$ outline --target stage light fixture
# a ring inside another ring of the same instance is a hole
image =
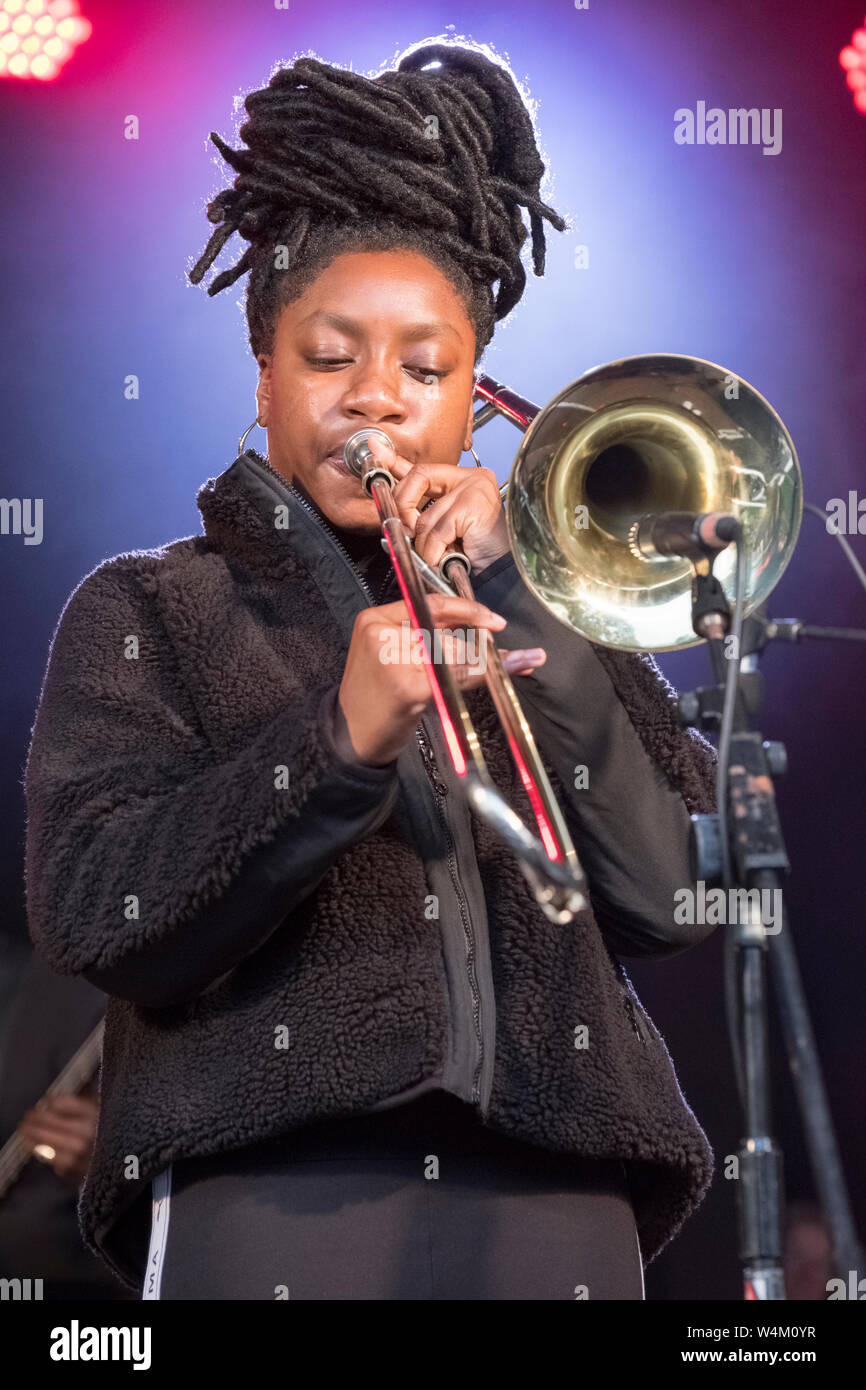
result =
[[[77,48],[90,37],[93,27],[89,19],[80,14],[77,0],[0,0],[0,76],[47,81],[55,79]]]

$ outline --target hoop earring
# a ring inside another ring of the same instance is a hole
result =
[[[483,466],[472,444],[470,444],[468,450],[464,450],[464,452],[468,451],[472,453],[476,466],[480,468]]]
[[[238,444],[238,454],[244,453],[244,446],[247,436],[257,424],[260,428],[266,429],[267,427],[261,423],[257,414],[252,424],[248,427],[240,438]]]

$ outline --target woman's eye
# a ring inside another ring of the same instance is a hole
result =
[[[405,370],[415,374],[430,384],[433,379],[440,380],[446,375],[447,371],[434,369],[430,367],[405,364]],[[352,359],[345,358],[310,357],[306,359],[312,367],[324,369],[334,368],[351,363]]]
[[[431,379],[441,380],[447,373],[442,370],[436,370],[431,368],[414,366],[407,365],[407,370],[417,373],[426,380]]]

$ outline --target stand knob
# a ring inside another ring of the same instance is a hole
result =
[[[722,863],[718,819],[717,813],[691,814],[690,868],[695,881],[702,880],[709,885],[718,885],[722,879]]]
[[[769,772],[774,779],[782,777],[786,774],[788,766],[787,751],[785,746],[781,741],[764,741],[763,746]]]

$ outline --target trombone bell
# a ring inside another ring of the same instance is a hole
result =
[[[738,375],[702,359],[670,354],[626,358],[586,372],[541,409],[483,376],[476,387],[486,422],[491,405],[525,432],[504,495],[511,548],[522,577],[541,603],[563,623],[598,644],[633,651],[678,650],[701,642],[691,625],[691,564],[675,557],[649,563],[631,553],[627,536],[634,520],[661,511],[732,512],[742,524],[746,571],[744,616],[753,611],[777,585],[794,549],[802,516],[802,480],[794,445],[780,418],[764,398]],[[734,599],[734,551],[726,550],[715,560],[714,571],[729,598]]]

